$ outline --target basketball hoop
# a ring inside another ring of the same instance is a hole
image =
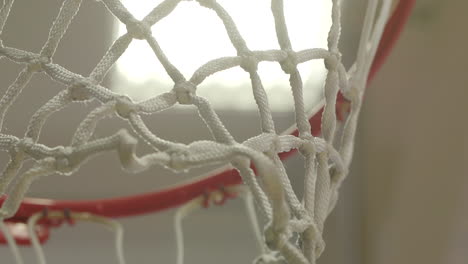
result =
[[[47,263],[39,245],[49,239],[49,229],[77,221],[89,221],[101,223],[115,231],[118,263],[125,263],[122,251],[122,229],[114,219],[124,217],[148,214],[175,207],[181,208],[176,218],[176,224],[191,210],[213,204],[223,204],[226,200],[240,196],[246,199],[258,243],[262,251],[256,263],[314,263],[325,248],[322,239],[323,226],[338,197],[338,190],[348,171],[352,157],[354,138],[364,90],[368,80],[372,79],[388,55],[409,15],[415,0],[400,1],[391,15],[391,1],[369,1],[356,60],[349,70],[343,66],[338,46],[341,29],[341,0],[332,0],[332,25],[329,32],[327,49],[313,48],[297,51],[292,48],[285,19],[282,0],[271,0],[271,10],[279,45],[277,50],[250,50],[228,12],[216,0],[197,0],[200,5],[216,13],[236,50],[237,56],[219,58],[207,62],[186,79],[170,61],[151,32],[151,27],[173,11],[182,0],[165,0],[140,21],[134,18],[119,0],[100,0],[126,27],[128,32],[117,39],[87,78],[52,62],[55,51],[80,7],[81,0],[65,0],[60,11],[51,28],[48,39],[38,54],[2,45],[1,34],[14,0],[5,0],[0,10],[0,56],[26,66],[0,99],[0,150],[8,152],[10,160],[0,177],[0,190],[3,195],[0,213],[2,233],[0,242],[9,244],[18,263],[23,263],[16,245],[34,245],[40,263]],[[161,191],[130,196],[96,200],[59,200],[24,198],[30,185],[41,177],[53,174],[73,175],[87,160],[106,152],[116,152],[125,171],[137,173],[158,165],[178,171],[209,165],[217,165],[221,167],[206,175]],[[197,88],[209,75],[238,66],[250,75],[253,94],[261,117],[262,133],[243,142],[236,142],[205,98],[197,95]],[[115,93],[101,85],[103,78],[134,39],[141,39],[147,42],[174,83],[173,90],[136,103],[126,96]],[[160,138],[147,127],[140,116],[154,114],[178,104],[194,105],[212,134],[212,140],[197,141],[187,145]],[[46,103],[31,117],[25,136],[5,134],[1,129],[5,114],[35,73],[41,73],[66,87]],[[277,62],[289,79],[295,105],[296,124],[284,133],[277,134],[268,103],[268,98],[257,69],[258,62]],[[100,102],[79,125],[69,146],[45,146],[38,141],[44,123],[51,115],[72,103],[91,101]],[[305,110],[301,75],[297,69],[299,64],[318,59],[323,61],[328,71],[324,89],[324,101],[309,113]],[[306,169],[304,188],[304,197],[298,198],[292,188],[282,162],[297,151],[303,156]],[[110,116],[119,117],[130,125],[134,131],[121,130],[102,138],[93,138],[96,125],[103,119]],[[262,236],[257,226],[252,200],[267,222]],[[150,146],[153,152],[137,157],[136,146],[143,143]],[[34,163],[24,173],[20,170],[28,159]],[[344,123],[343,130],[338,136],[337,122]],[[180,241],[178,264],[183,261]],[[177,236],[181,242],[181,231],[178,227]]]

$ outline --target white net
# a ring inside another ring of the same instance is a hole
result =
[[[35,73],[43,73],[66,87],[37,110],[31,118],[24,136],[0,134],[0,150],[10,153],[10,160],[0,176],[0,192],[7,197],[0,210],[0,217],[3,221],[15,214],[30,185],[41,177],[53,174],[71,175],[88,159],[96,155],[113,151],[117,152],[123,169],[136,174],[158,164],[177,171],[213,164],[231,165],[238,170],[253,196],[258,209],[267,222],[263,235],[261,256],[257,259],[258,263],[314,263],[324,249],[324,243],[321,236],[326,218],[335,205],[339,186],[347,174],[352,156],[354,136],[363,93],[374,56],[391,8],[391,1],[369,1],[356,60],[350,70],[344,68],[338,46],[341,28],[340,19],[341,0],[332,0],[332,25],[329,32],[327,49],[315,48],[293,51],[284,14],[282,0],[271,0],[271,13],[274,20],[279,48],[274,50],[251,50],[236,27],[236,23],[222,5],[214,0],[197,0],[200,5],[216,13],[238,55],[220,58],[204,63],[187,80],[165,54],[151,30],[152,26],[176,9],[181,0],[166,0],[157,6],[142,20],[136,20],[119,0],[101,0],[102,4],[127,27],[128,32],[116,40],[87,78],[52,62],[55,51],[80,7],[81,0],[65,0],[50,30],[49,37],[38,54],[5,46],[0,41],[0,56],[25,66],[16,79],[5,91],[0,101],[0,129],[9,108]],[[252,92],[260,114],[262,133],[243,142],[237,142],[224,125],[207,100],[197,94],[197,88],[209,75],[239,66],[250,75]],[[115,93],[100,84],[108,72],[134,39],[146,41],[173,82],[173,89],[140,102],[134,102],[129,97]],[[141,116],[155,114],[177,104],[194,105],[211,133],[213,140],[197,141],[187,145],[162,139],[147,127]],[[265,61],[279,63],[284,73],[289,76],[298,135],[280,134],[276,131],[266,92],[258,71],[258,64]],[[80,123],[68,146],[46,146],[39,142],[42,127],[51,115],[73,103],[99,101],[99,105]],[[312,60],[323,60],[328,71],[324,88],[323,112],[321,125],[322,135],[317,137],[312,136],[303,96],[303,82],[297,66]],[[291,186],[290,179],[278,154],[297,148],[303,157],[306,168],[303,197],[297,197]],[[102,138],[93,138],[94,130],[101,119],[117,116],[127,121],[134,131],[121,130]],[[338,140],[336,104],[340,91],[350,103],[350,110]],[[0,37],[12,6],[14,0],[4,0],[0,12]],[[152,147],[153,152],[137,157],[135,150],[140,141]],[[34,163],[24,172],[20,172],[23,164],[31,159]],[[14,239],[7,236],[14,251]]]

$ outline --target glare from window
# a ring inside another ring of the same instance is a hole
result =
[[[236,52],[229,40],[223,24],[214,11],[200,6],[196,1],[182,1],[172,13],[155,24],[152,28],[152,32],[168,59],[189,79],[196,69],[212,59],[229,56],[235,56]],[[128,95],[138,102],[171,89],[173,84],[147,43],[142,40],[134,40],[116,64],[118,72],[113,85],[117,91]],[[331,23],[329,1],[294,0],[285,2],[285,15],[292,44],[295,51],[311,48],[326,48],[326,41],[329,27]],[[255,50],[279,49],[269,0],[217,0],[232,17],[250,49]],[[252,94],[249,75],[238,67],[211,75],[198,88],[197,93],[208,98],[215,108],[234,109],[251,109],[256,108]],[[288,77],[281,69],[278,63],[262,62],[259,66],[259,73],[269,97],[271,109],[279,111],[291,109],[293,104]],[[321,99],[321,88],[326,71],[321,60],[304,63],[299,66],[304,82],[304,92],[307,105],[311,106]],[[137,19],[141,19],[162,1],[142,1],[128,0],[123,2],[127,8]],[[118,37],[126,33],[126,26],[118,22],[117,33]]]

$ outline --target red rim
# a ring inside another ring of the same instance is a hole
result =
[[[131,196],[94,200],[58,200],[31,198],[25,198],[15,216],[7,220],[11,222],[25,222],[32,215],[45,209],[52,210],[68,210],[80,212],[87,212],[113,218],[131,216],[152,213],[162,210],[179,206],[199,196],[224,187],[240,184],[242,181],[237,171],[231,169],[214,171],[210,176],[199,179],[160,191],[141,194]],[[381,67],[398,38],[407,20],[416,0],[400,0],[395,10],[387,24],[369,75],[368,79],[372,80],[376,73]],[[312,127],[312,135],[318,135],[320,131],[322,109],[314,115],[309,120]],[[338,112],[345,106],[345,100],[342,96],[338,96],[337,108]],[[296,152],[292,151],[280,154],[281,159],[284,160]],[[4,198],[0,198],[0,205],[3,204]],[[297,129],[292,134],[297,134]]]

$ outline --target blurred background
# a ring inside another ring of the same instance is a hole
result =
[[[361,117],[352,171],[342,189],[339,204],[326,223],[325,238],[327,246],[319,264],[379,264],[396,263],[459,264],[468,262],[468,177],[466,99],[468,95],[466,69],[468,59],[465,11],[468,7],[467,1],[455,0],[447,1],[419,0],[409,23],[390,57],[368,89]],[[34,182],[30,192],[31,197],[87,199],[139,193],[163,188],[203,173],[207,168],[178,174],[159,168],[137,175],[127,175],[121,171],[115,154],[106,154],[89,161],[72,177],[52,176]],[[198,211],[184,220],[186,263],[251,263],[257,252],[242,201],[238,199],[219,207]],[[122,32],[118,22],[99,2],[86,0],[54,56],[54,62],[86,77],[111,44]],[[234,70],[209,80],[200,92],[209,98],[229,130],[241,141],[259,133],[260,127],[253,100],[245,84],[248,79],[241,71]],[[168,212],[121,220],[125,227],[125,252],[128,263],[174,263],[176,255],[173,222],[174,209]],[[53,230],[52,237],[44,249],[49,263],[115,263],[112,235],[102,227],[81,223],[76,226]],[[4,45],[38,53],[46,38],[48,30],[62,2],[58,0],[36,1],[16,0],[2,37]],[[136,98],[170,89],[166,77],[154,78],[150,76],[163,76],[151,55],[133,53],[114,68],[104,82],[105,86]],[[7,115],[4,133],[23,136],[29,119],[35,111],[64,87],[37,73]],[[178,108],[145,118],[149,127],[161,137],[185,143],[210,137],[194,108]],[[41,142],[48,145],[68,144],[78,124],[96,103],[85,105],[74,104],[50,118],[43,132]],[[271,100],[278,131],[286,129],[293,123],[292,100],[284,84],[288,77],[278,75],[274,65],[261,66]],[[349,66],[356,48],[366,0],[346,0],[342,48],[345,64]],[[313,34],[291,33],[298,38],[297,49],[313,40],[317,46],[322,46],[329,19],[323,15],[330,7],[322,4],[313,15],[293,6],[285,11],[297,17],[297,23],[315,25],[309,29]],[[308,105],[312,105],[320,99],[320,84],[325,72],[321,63],[311,63],[300,67],[305,76]],[[275,48],[276,44],[269,40],[272,32],[267,30],[269,21],[258,18],[258,25],[264,35],[258,36],[252,24],[241,24],[240,29],[247,37],[265,40],[254,45],[257,49]],[[174,57],[188,43],[195,47],[208,48],[200,43],[211,35],[221,35],[204,29],[201,34],[160,44],[175,50]],[[0,91],[4,91],[23,67],[3,58],[0,62]],[[99,124],[96,137],[105,136],[126,125],[124,121],[114,118]],[[195,17],[187,17],[183,10],[178,14],[186,20],[172,20],[172,26],[181,26],[187,34],[202,23]],[[289,175],[303,175],[303,162],[298,156],[285,162]],[[187,72],[207,59],[202,56],[186,64],[183,59],[202,52],[191,50],[180,57],[180,64]],[[6,247],[0,249],[0,263],[13,263],[10,252]],[[37,262],[31,248],[20,248],[28,264]],[[214,50],[207,56],[230,55],[234,50]],[[175,35],[162,27],[153,30],[154,34],[166,34],[169,39]],[[127,1],[129,8],[136,3],[155,5],[158,1]],[[246,9],[232,9],[241,20],[247,16]],[[6,164],[9,156],[0,152],[0,166]],[[300,179],[294,181],[294,188],[300,193],[302,188]],[[220,37],[212,46],[222,45],[227,40]],[[258,7],[267,6],[269,1],[258,1]],[[134,45],[133,52],[142,49],[139,43]],[[316,40],[306,36],[323,36]],[[228,82],[222,86],[217,78]],[[139,10],[144,15],[149,9]],[[155,90],[141,90],[147,87]]]

